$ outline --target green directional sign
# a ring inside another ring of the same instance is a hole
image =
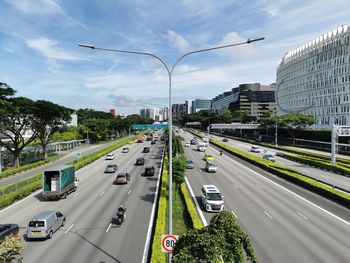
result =
[[[139,130],[156,129],[164,129],[168,128],[168,124],[133,124],[131,127],[131,129],[135,130]]]

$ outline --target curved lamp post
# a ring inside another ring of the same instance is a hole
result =
[[[108,51],[115,52],[140,55],[150,56],[160,61],[166,70],[168,74],[169,99],[169,125],[168,123],[169,131],[169,213],[168,224],[169,234],[172,234],[172,98],[171,94],[172,80],[172,75],[175,68],[178,63],[184,58],[190,55],[198,53],[220,49],[228,48],[230,47],[248,44],[259,41],[265,39],[263,36],[258,38],[250,38],[246,41],[238,43],[226,45],[219,46],[203,49],[193,51],[185,54],[178,58],[171,68],[166,64],[164,60],[157,56],[151,53],[145,52],[134,51],[118,49],[104,48],[97,47],[93,45],[87,44],[78,44],[79,47],[88,48],[98,50]]]

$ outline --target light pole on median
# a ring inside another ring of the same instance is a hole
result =
[[[94,45],[84,44],[78,44],[80,47],[106,51],[133,54],[139,55],[150,56],[160,61],[165,68],[168,74],[169,99],[169,122],[168,126],[169,136],[169,209],[168,228],[169,234],[172,234],[172,96],[171,92],[172,82],[172,75],[175,68],[178,63],[184,58],[190,55],[198,53],[220,49],[228,48],[230,47],[248,44],[259,41],[264,39],[264,37],[257,38],[249,39],[243,42],[233,44],[225,45],[209,48],[197,50],[187,53],[178,58],[171,68],[165,63],[163,59],[151,53],[145,52],[133,51],[117,49],[95,47]]]

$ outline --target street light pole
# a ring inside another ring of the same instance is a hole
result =
[[[277,120],[276,118],[275,127],[275,146],[278,146],[278,131]]]
[[[79,47],[88,48],[98,50],[109,51],[123,53],[134,54],[139,55],[150,56],[160,61],[166,70],[168,74],[169,99],[169,122],[168,126],[169,136],[168,135],[169,141],[169,200],[169,209],[168,228],[169,234],[172,234],[172,96],[171,92],[172,84],[172,75],[174,70],[176,66],[181,60],[190,55],[198,53],[226,48],[236,46],[248,44],[259,41],[265,39],[263,36],[258,38],[249,39],[243,42],[232,44],[214,47],[210,48],[202,49],[190,52],[187,53],[178,58],[171,68],[170,71],[167,64],[159,57],[151,53],[145,52],[133,51],[117,49],[105,48],[95,47],[94,45],[84,44],[78,44]]]

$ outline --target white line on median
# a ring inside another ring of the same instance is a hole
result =
[[[269,179],[255,171],[230,158],[230,160],[231,160],[240,166],[259,176],[263,179],[286,191],[291,194],[309,204],[319,209],[325,213],[350,226],[350,222],[347,221],[338,216],[319,206],[308,200],[288,189]],[[275,178],[280,178],[275,175],[271,174],[270,175]],[[229,158],[229,157],[224,155],[225,158]]]
[[[263,212],[271,219],[273,219],[273,217],[265,211]]]
[[[65,232],[66,235],[69,231],[74,225],[73,223]]]
[[[308,220],[308,218],[299,212],[296,213],[306,220]]]
[[[197,211],[201,219],[204,226],[207,226],[208,224],[198,203],[196,199],[193,191],[191,187],[187,178],[188,177],[185,177],[185,181],[188,188],[190,192],[191,196],[194,201],[196,205]]]
[[[237,220],[238,218],[236,214],[235,214],[233,210],[231,211],[233,215],[234,215]]]
[[[235,184],[232,185],[237,189],[238,189],[238,186]]]
[[[106,233],[107,233],[112,225],[112,223],[110,223],[106,231]]]

